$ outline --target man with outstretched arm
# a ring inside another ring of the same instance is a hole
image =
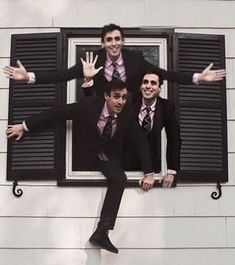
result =
[[[93,61],[93,52],[89,58],[90,63],[95,65],[97,73],[94,79],[95,87],[99,88],[95,93],[99,95],[103,95],[102,89],[107,82],[112,80],[119,79],[126,82],[128,91],[129,91],[133,94],[137,93],[142,77],[147,71],[152,70],[161,75],[164,79],[184,84],[200,84],[200,82],[209,82],[222,80],[226,74],[224,69],[211,70],[213,64],[211,64],[200,73],[184,73],[165,70],[154,66],[144,59],[142,53],[123,48],[124,44],[124,37],[123,30],[120,26],[113,24],[103,26],[101,33],[101,39],[102,49],[99,49],[95,54],[97,57]],[[76,78],[84,78],[82,62],[76,64],[67,70],[49,71],[38,71],[30,74],[19,61],[17,61],[18,67],[6,66],[4,69],[4,73],[10,78],[17,80],[22,80],[31,83],[53,83],[64,82]],[[85,82],[90,81],[89,76],[87,76]]]
[[[133,141],[137,148],[144,174],[142,187],[145,191],[153,187],[154,181],[153,172],[151,163],[149,147],[146,139],[130,108],[126,103],[127,95],[126,85],[122,83],[115,84],[114,82],[110,82],[106,87],[103,97],[91,97],[82,99],[78,103],[63,105],[40,113],[28,118],[20,124],[8,125],[6,132],[8,138],[13,138],[20,141],[26,132],[33,132],[44,128],[65,120],[72,119],[74,123],[78,123],[78,128],[77,135],[79,147],[78,151],[78,162],[80,170],[99,170],[106,177],[108,186],[100,216],[100,220],[96,230],[90,238],[91,243],[114,253],[118,253],[118,249],[113,245],[108,236],[108,231],[114,227],[118,211],[122,196],[126,183],[126,176],[123,168],[122,159],[123,155],[122,146],[124,141]]]

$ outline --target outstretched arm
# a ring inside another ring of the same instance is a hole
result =
[[[52,71],[44,71],[33,73],[29,73],[25,68],[21,62],[17,59],[17,67],[5,66],[3,69],[4,74],[10,79],[23,81],[33,83],[36,81],[38,83],[52,83],[63,82],[74,78],[78,78],[82,77],[81,74],[81,68],[79,64],[76,65],[67,70],[54,72]],[[96,55],[93,61],[93,52],[86,52],[86,60],[81,59],[83,70],[83,76],[87,83],[93,79],[93,77],[104,67],[94,68],[99,55]],[[33,77],[30,81],[30,75]]]
[[[199,84],[202,82],[215,82],[220,81],[226,76],[226,72],[225,69],[210,70],[213,66],[213,62],[208,66],[200,73],[190,73],[173,71],[165,70],[161,68],[154,66],[143,58],[142,64],[143,66],[143,71],[149,71],[153,70],[158,74],[162,76],[164,80],[172,81],[181,84]]]
[[[19,80],[24,81],[30,83],[45,84],[49,84],[65,82],[75,78],[83,78],[82,65],[80,62],[77,64],[68,69],[62,69],[62,68],[55,71],[51,70],[45,70],[33,72],[27,72],[23,65],[21,64],[19,60],[17,62],[18,67],[6,66],[3,68],[3,72],[5,73],[7,77],[15,80]]]
[[[80,106],[84,104],[80,100],[80,103],[67,104],[52,108],[48,110],[39,113],[25,119],[21,124],[9,125],[7,126],[6,133],[8,139],[14,137],[16,141],[20,141],[25,134],[25,133],[29,131],[32,132],[45,128],[53,126],[55,123],[60,122],[78,117],[78,113]]]

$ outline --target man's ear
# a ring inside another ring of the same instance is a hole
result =
[[[105,100],[107,100],[107,99],[109,95],[108,96],[107,92],[105,92],[104,95]]]

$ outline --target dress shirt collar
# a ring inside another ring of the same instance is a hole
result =
[[[118,66],[122,66],[124,64],[122,54],[122,52],[119,57],[115,62]],[[107,58],[106,62],[106,66],[109,67],[113,64],[113,62],[110,58],[108,54],[106,54]]]
[[[108,110],[106,101],[105,103],[101,113],[101,117],[104,119],[106,119],[111,115]],[[115,113],[114,116],[115,120],[117,117],[117,113]]]
[[[144,98],[142,98],[141,112],[146,110],[146,108],[150,108],[150,111],[153,112],[154,112],[156,107],[157,97],[156,98],[152,105],[151,106],[147,106],[144,101]]]

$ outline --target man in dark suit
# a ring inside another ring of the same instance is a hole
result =
[[[127,83],[127,88],[132,94],[136,94],[142,78],[143,74],[150,70],[154,69],[156,73],[160,74],[165,79],[184,84],[190,84],[194,83],[198,84],[202,81],[208,82],[222,80],[225,75],[225,70],[211,70],[212,64],[207,67],[203,72],[193,74],[168,71],[154,66],[144,59],[142,53],[135,51],[128,50],[123,48],[124,42],[124,37],[122,28],[119,26],[114,24],[110,24],[103,27],[101,34],[101,42],[103,48],[98,50],[94,62],[93,59],[93,53],[90,59],[90,63],[96,73],[90,78],[89,76],[84,76],[82,62],[80,62],[67,70],[49,71],[40,71],[33,73],[28,73],[22,64],[18,61],[18,67],[5,66],[4,73],[10,78],[17,80],[23,80],[32,83],[51,83],[64,82],[76,78],[81,78],[85,77],[87,83],[96,74],[94,79],[95,87],[99,88],[95,93],[99,95],[103,95],[103,90],[104,84],[113,79],[120,79]],[[97,68],[95,70],[95,63]]]
[[[142,132],[142,131],[129,107],[126,103],[127,95],[127,90],[124,83],[116,84],[112,82],[107,86],[103,97],[90,97],[81,100],[77,103],[65,105],[48,110],[28,118],[21,124],[9,125],[6,131],[8,138],[15,138],[19,141],[27,131],[33,132],[61,121],[71,119],[78,124],[79,129],[77,132],[77,137],[79,142],[78,157],[79,168],[82,170],[91,170],[91,167],[100,170],[107,179],[108,186],[101,213],[100,221],[96,230],[90,238],[90,242],[99,246],[111,252],[118,253],[118,249],[110,242],[108,235],[108,230],[113,229],[126,182],[126,177],[122,163],[122,146],[124,140],[131,140],[138,148],[138,153],[140,157],[145,182],[144,189],[148,189],[152,187],[154,183],[153,172],[151,164],[150,155],[148,144]]]
[[[163,178],[163,187],[173,187],[176,183],[176,175],[180,168],[180,149],[181,145],[180,128],[176,118],[174,102],[164,99],[159,96],[160,88],[162,84],[162,77],[153,72],[150,72],[144,75],[141,86],[141,91],[137,97],[132,101],[136,117],[139,123],[146,135],[148,139],[151,152],[152,164],[155,172],[158,173],[161,171],[161,132],[163,128],[165,128],[167,140],[166,156],[167,164],[167,173]],[[129,143],[126,144],[127,152],[125,152],[126,156],[127,169],[132,170],[140,170],[140,161],[136,153],[136,148]]]

